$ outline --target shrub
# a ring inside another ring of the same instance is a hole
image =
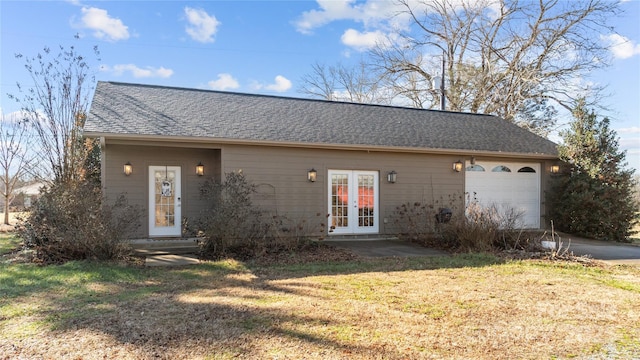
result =
[[[34,260],[43,263],[59,263],[68,261],[90,259],[103,260],[122,259],[130,253],[130,246],[125,240],[126,235],[138,227],[142,209],[127,204],[124,196],[120,196],[113,205],[104,204],[100,189],[88,181],[78,184],[56,184],[44,190],[23,224],[18,227],[18,235],[23,239],[25,247],[35,250]]]
[[[429,245],[434,239],[434,234],[436,230],[436,213],[434,205],[427,205],[417,201],[412,203],[405,203],[397,206],[392,220],[400,232],[400,237],[406,240],[424,245]]]
[[[208,200],[209,206],[206,211],[196,223],[202,252],[209,255],[216,255],[220,256],[232,252],[240,252],[242,248],[251,248],[267,235],[262,223],[262,212],[253,206],[251,197],[256,191],[255,185],[248,182],[242,173],[227,173],[224,182],[217,182],[211,179],[207,180],[201,187],[200,191],[203,198]]]
[[[511,249],[521,246],[520,242],[519,231],[517,227],[522,214],[512,209],[500,209],[497,205],[483,206],[475,199],[471,199],[468,194],[467,204],[465,208],[465,216],[460,216],[453,218],[451,222],[444,224],[440,229],[439,235],[441,236],[445,243],[452,245],[456,250],[471,251],[485,251]]]
[[[208,201],[209,206],[205,213],[195,223],[195,232],[200,239],[201,254],[206,257],[217,258],[228,256],[233,256],[245,259],[260,256],[268,253],[297,250],[309,243],[309,236],[317,234],[321,237],[325,227],[324,223],[316,226],[306,219],[296,219],[283,215],[269,215],[253,204],[252,197],[256,192],[256,186],[248,181],[242,173],[231,172],[225,175],[225,182],[217,182],[211,179],[206,181],[201,188],[201,196]]]
[[[439,233],[443,225],[451,221],[461,210],[463,199],[462,195],[449,195],[447,199],[435,200],[432,204],[421,202],[408,202],[397,206],[395,212],[392,216],[393,223],[399,231],[399,236],[403,239],[426,246],[433,246],[449,248],[454,245],[445,243]]]
[[[440,201],[435,204],[425,204],[418,202],[403,204],[397,207],[394,221],[400,230],[400,237],[407,240],[429,246],[433,246],[460,251],[489,251],[503,249],[511,249],[529,247],[528,240],[522,237],[522,230],[516,228],[523,214],[511,209],[499,209],[497,205],[483,206],[468,193],[464,212],[457,209],[457,202],[450,197],[449,202]]]
[[[574,118],[569,128],[561,133],[564,142],[558,147],[560,159],[566,162],[566,173],[553,179],[551,191],[546,195],[550,210],[550,219],[556,223],[559,230],[602,240],[629,241],[629,236],[634,234],[633,227],[640,220],[639,205],[634,198],[634,188],[633,169],[629,169],[625,160],[626,155],[624,151],[620,151],[616,132],[609,127],[610,121],[606,118],[599,120],[594,112],[587,111],[582,102],[573,112]]]

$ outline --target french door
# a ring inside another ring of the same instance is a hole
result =
[[[328,196],[329,194],[328,209],[330,216],[329,223],[334,234],[345,234],[378,233],[379,229],[378,192],[378,179],[379,175],[377,171],[330,170],[328,174],[329,183]]]
[[[181,236],[181,168],[178,166],[149,166],[149,236]]]

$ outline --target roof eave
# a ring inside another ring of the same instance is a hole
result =
[[[239,139],[203,137],[170,136],[129,134],[119,134],[85,131],[83,135],[93,138],[103,138],[110,143],[129,144],[133,142],[160,143],[167,144],[174,143],[189,144],[193,147],[210,147],[206,145],[240,145],[263,146],[341,150],[360,151],[383,152],[424,153],[433,154],[471,156],[484,156],[514,158],[548,159],[550,160],[559,158],[556,154],[536,153],[508,152],[480,150],[407,147],[395,147],[375,145],[348,144],[326,143],[294,142],[265,140]]]

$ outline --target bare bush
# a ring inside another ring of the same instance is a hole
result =
[[[60,263],[68,261],[89,259],[98,260],[107,260],[122,259],[129,255],[131,249],[125,237],[139,226],[142,209],[128,204],[124,196],[120,196],[113,205],[104,204],[101,191],[90,182],[77,184],[56,184],[44,190],[25,221],[17,229],[18,235],[23,239],[25,247],[35,250],[34,261],[44,263]]]
[[[394,217],[394,222],[399,229],[401,238],[427,246],[434,246],[459,251],[489,251],[509,249],[524,249],[531,245],[530,237],[519,226],[523,214],[515,209],[501,209],[498,205],[484,206],[467,193],[464,211],[459,210],[455,196],[450,196],[448,201],[439,200],[432,204],[426,204],[418,202],[403,204],[397,207]]]
[[[224,183],[211,180],[206,181],[201,188],[201,195],[209,202],[209,207],[203,215],[196,222],[196,232],[200,240],[201,254],[206,257],[217,258],[228,256],[234,256],[244,259],[258,257],[269,253],[297,251],[310,243],[310,237],[323,238],[326,226],[320,214],[315,214],[319,218],[318,225],[304,218],[297,219],[284,215],[269,215],[253,204],[252,197],[256,192],[256,186],[248,181],[242,173],[233,172],[226,174]]]
[[[326,231],[326,223],[322,218],[326,219],[327,215],[323,217],[321,213],[316,213],[317,222],[308,220],[306,217],[295,217],[284,215],[274,215],[271,219],[269,236],[277,247],[282,247],[289,250],[294,250],[301,245],[306,245],[311,238],[321,240],[325,239]]]
[[[396,211],[393,220],[400,230],[401,236],[407,240],[414,242],[418,242],[425,243],[432,237],[435,231],[435,226],[433,205],[427,205],[420,202],[415,202],[413,203],[405,203],[396,207]]]
[[[522,230],[517,229],[523,214],[511,208],[502,209],[497,205],[484,206],[468,193],[464,217],[458,217],[442,227],[440,234],[447,243],[454,244],[454,249],[466,251],[486,251],[512,249],[525,246],[527,241],[523,241]]]
[[[458,214],[462,196],[449,195],[446,199],[442,198],[433,202],[432,204],[421,202],[407,202],[396,207],[396,210],[392,218],[394,224],[399,231],[399,235],[403,239],[426,246],[452,247],[444,243],[442,237],[438,235],[443,224],[450,222],[454,214]]]
[[[230,252],[238,252],[243,248],[253,248],[265,238],[267,233],[262,220],[262,212],[252,204],[251,196],[257,191],[255,185],[248,182],[246,178],[240,173],[227,173],[224,182],[219,182],[209,179],[200,188],[201,196],[209,202],[209,208],[197,222],[198,234],[200,238],[201,251],[206,255],[224,255]]]

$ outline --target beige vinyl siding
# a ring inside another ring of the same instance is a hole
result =
[[[546,203],[547,195],[551,189],[551,179],[553,175],[549,172],[552,165],[557,165],[560,163],[557,161],[548,160],[546,161],[541,161],[543,171],[542,178],[540,183],[541,189],[541,206],[540,210],[541,216],[541,227],[547,229],[551,229],[551,219],[546,216],[547,210]]]
[[[207,205],[200,199],[199,190],[201,185],[207,178],[222,179],[225,173],[241,170],[250,181],[257,185],[258,192],[254,197],[255,204],[270,213],[283,215],[295,220],[306,219],[310,222],[325,223],[328,210],[328,183],[327,174],[329,170],[352,170],[375,171],[379,172],[379,233],[384,234],[395,234],[399,231],[393,225],[393,218],[397,207],[404,203],[416,203],[432,204],[436,207],[451,207],[461,214],[464,204],[465,172],[456,173],[452,169],[452,162],[470,160],[469,156],[354,150],[315,149],[288,147],[219,144],[199,144],[197,148],[188,148],[169,143],[165,147],[154,143],[149,146],[107,142],[104,155],[103,176],[107,198],[112,202],[120,194],[125,193],[130,203],[148,209],[148,165],[182,166],[182,208],[183,218],[196,219]],[[541,224],[548,224],[548,220],[544,218],[544,195],[548,187],[550,161],[532,160],[541,164]],[[145,209],[139,232],[131,237],[148,237],[148,215]],[[205,166],[205,177],[195,176],[195,165],[201,161]],[[318,172],[316,183],[307,182],[307,171],[313,168]],[[133,165],[133,174],[128,177],[124,175],[122,167],[128,161]],[[397,181],[394,185],[387,182],[387,173],[393,170],[397,172]],[[477,160],[514,162],[513,158],[500,158],[482,157]]]
[[[438,203],[449,203],[450,198],[458,201],[455,207],[461,209],[461,198],[464,187],[464,174],[452,171],[452,163],[461,159],[459,156],[406,153],[392,153],[338,150],[324,150],[228,145],[222,148],[224,173],[241,170],[253,182],[260,185],[264,193],[256,197],[256,204],[288,217],[316,219],[316,213],[324,217],[328,212],[328,169],[379,171],[380,234],[395,234],[392,218],[397,206],[407,202]],[[318,171],[317,183],[307,182],[307,171],[312,168]],[[387,173],[393,170],[397,172],[397,181],[394,185],[387,182]]]
[[[106,143],[103,155],[103,187],[107,201],[112,203],[120,194],[124,194],[130,204],[139,206],[145,209],[142,215],[141,226],[136,234],[132,234],[131,238],[148,237],[148,170],[149,166],[180,166],[182,170],[182,202],[182,214],[183,218],[193,219],[199,216],[207,205],[200,197],[199,190],[201,185],[207,177],[220,178],[220,151],[213,149],[192,149],[152,146],[135,146],[112,144]],[[205,167],[205,177],[200,177],[195,174],[195,166],[201,161]],[[133,173],[127,177],[123,172],[123,165],[129,161],[133,167]]]

